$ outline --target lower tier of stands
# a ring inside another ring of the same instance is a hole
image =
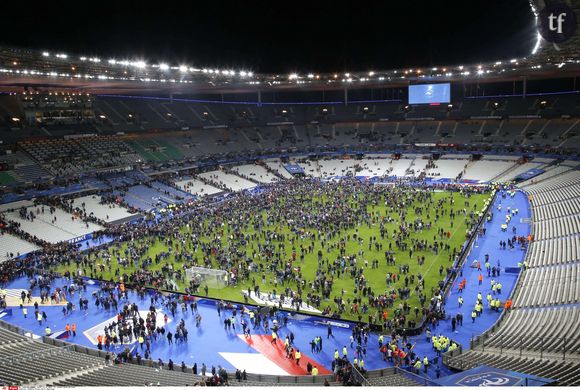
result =
[[[465,370],[477,367],[481,365],[488,365],[511,371],[516,371],[557,380],[559,385],[570,386],[580,386],[580,361],[576,360],[571,360],[565,361],[539,358],[539,355],[531,356],[527,354],[522,355],[517,352],[512,354],[470,350],[462,354],[457,358],[451,358],[448,365],[456,369]]]
[[[32,252],[40,248],[36,245],[31,243],[20,238],[6,233],[7,234],[0,234],[0,262],[12,258],[17,257],[22,254]]]

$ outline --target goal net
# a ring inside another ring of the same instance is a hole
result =
[[[203,288],[204,286],[208,286],[210,288],[222,288],[228,286],[228,272],[224,270],[215,269],[200,267],[192,267],[186,270],[186,278],[188,282],[192,281],[194,286]]]

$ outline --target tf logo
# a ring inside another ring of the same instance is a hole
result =
[[[563,43],[574,35],[576,29],[577,21],[576,16],[572,8],[565,3],[556,3],[548,3],[540,12],[537,19],[538,29],[543,39],[552,43]]]

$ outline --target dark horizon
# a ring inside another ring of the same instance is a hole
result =
[[[419,66],[424,67],[485,62],[529,55],[535,42],[534,19],[527,0],[484,0],[438,2],[411,0],[400,3],[385,2],[364,4],[351,2],[347,5],[326,1],[314,3],[298,2],[273,6],[265,2],[244,3],[240,2],[192,3],[168,3],[152,6],[134,0],[118,3],[104,1],[95,6],[90,3],[80,4],[61,0],[52,2],[49,7],[42,4],[6,3],[4,15],[21,15],[3,20],[0,43],[7,46],[64,53],[77,56],[97,56],[103,59],[143,59],[151,63],[167,62],[172,65],[186,64],[190,66],[244,69],[265,73],[365,71]]]

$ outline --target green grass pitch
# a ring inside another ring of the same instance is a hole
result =
[[[361,205],[357,202],[367,202],[363,207],[377,219],[369,226],[365,223],[349,229],[340,230],[340,237],[351,237],[346,242],[346,255],[356,255],[362,250],[365,256],[357,256],[357,267],[365,267],[361,257],[367,260],[369,265],[364,271],[364,276],[375,295],[405,286],[403,274],[399,281],[387,287],[385,280],[387,272],[398,273],[398,264],[408,264],[410,268],[408,275],[422,274],[425,280],[424,292],[428,303],[431,296],[431,290],[446,275],[440,276],[440,266],[448,267],[452,264],[451,255],[454,248],[460,249],[466,239],[466,217],[463,213],[464,208],[468,212],[480,210],[489,194],[473,194],[468,198],[457,192],[441,192],[433,192],[434,205],[424,205],[417,202],[406,204],[404,208],[388,207],[382,202],[373,205],[368,199],[348,199],[353,206]],[[324,260],[334,261],[339,255],[339,248],[323,249],[319,240],[306,239],[302,241],[283,221],[272,222],[267,220],[268,213],[272,214],[276,211],[271,208],[253,215],[241,230],[248,235],[258,234],[258,240],[265,241],[254,228],[260,219],[264,222],[261,231],[275,231],[286,235],[284,261],[291,259],[293,245],[289,241],[294,235],[297,254],[293,267],[301,267],[303,278],[309,281],[313,280],[318,266],[318,250],[322,250]],[[451,251],[442,250],[437,254],[430,250],[415,251],[411,260],[408,250],[398,250],[392,237],[393,231],[399,227],[401,211],[405,213],[407,223],[421,217],[426,223],[428,215],[433,225],[430,229],[411,233],[406,241],[410,244],[412,239],[432,242],[439,228],[451,233],[451,237],[442,241],[450,245]],[[237,286],[209,289],[209,296],[226,300],[243,301],[242,291],[252,287],[252,275],[260,287],[261,293],[276,290],[278,294],[287,286],[296,291],[296,282],[292,281],[287,285],[276,284],[273,272],[266,271],[253,273],[248,280],[240,281]],[[339,278],[335,276],[330,300],[322,300],[319,310],[330,306],[333,311],[337,308],[333,298],[340,296],[343,289],[346,309],[340,318],[356,320],[359,316],[351,312],[351,306],[347,302],[355,297],[355,283],[349,273]],[[141,258],[154,257],[162,252],[169,256],[158,264],[149,265],[149,270],[160,270],[163,265],[171,263],[174,269],[180,269],[185,264],[175,261],[176,244],[183,250],[182,244],[174,242],[171,255],[166,240],[149,238],[147,242],[140,240],[140,245],[147,245],[146,254]],[[119,275],[135,272],[135,266],[119,266],[118,257],[127,247],[125,243],[120,245],[116,244],[107,248],[112,260],[106,266],[104,272],[94,271],[92,276],[105,280],[119,281]],[[333,207],[332,196],[323,195],[301,200],[304,209],[320,212]],[[222,231],[221,246],[233,245],[227,238],[228,224],[218,228],[210,226],[210,222],[207,218],[203,223],[210,234],[199,239],[203,242],[209,242]],[[413,307],[422,307],[414,290],[417,279],[414,284],[408,283],[412,294],[406,301],[412,309],[408,319],[415,319]],[[389,235],[380,241],[379,219],[391,217],[394,222],[384,223]],[[388,249],[391,241],[396,261],[396,265],[386,265],[384,252]],[[376,251],[374,245],[369,251],[368,244],[371,236],[376,236],[383,245],[383,250]],[[305,246],[314,245],[314,250],[304,256],[304,261],[300,260],[300,244]],[[244,247],[249,257],[257,247],[257,241],[251,241]],[[76,272],[77,264],[60,265],[56,270]],[[379,319],[381,314],[371,307],[368,313],[363,315],[363,321],[368,321],[369,315],[376,315]],[[102,254],[91,256],[90,261],[96,263],[104,263]],[[272,207],[283,207],[288,198],[280,197]],[[202,264],[203,251],[189,252]],[[400,302],[399,298],[388,311],[391,319]],[[416,256],[425,256],[424,265],[418,265]],[[306,295],[311,290],[307,284],[301,297],[306,301]],[[457,215],[453,224],[449,216],[452,209]],[[372,260],[378,260],[379,268],[371,269]],[[329,243],[339,243],[339,238],[327,240],[327,248]],[[256,262],[266,265],[269,261],[257,258]],[[186,284],[178,281],[179,290],[183,291]],[[184,234],[188,231],[185,226],[179,226],[179,230]],[[84,275],[91,276],[91,271],[85,266]],[[363,242],[352,239],[356,232]],[[215,259],[211,258],[213,267],[218,267]],[[440,215],[435,222],[436,209]],[[442,207],[436,207],[441,199]],[[449,201],[454,198],[454,205]],[[190,242],[184,243],[187,248]],[[368,300],[363,298],[363,304]],[[203,289],[199,294],[204,295]]]

